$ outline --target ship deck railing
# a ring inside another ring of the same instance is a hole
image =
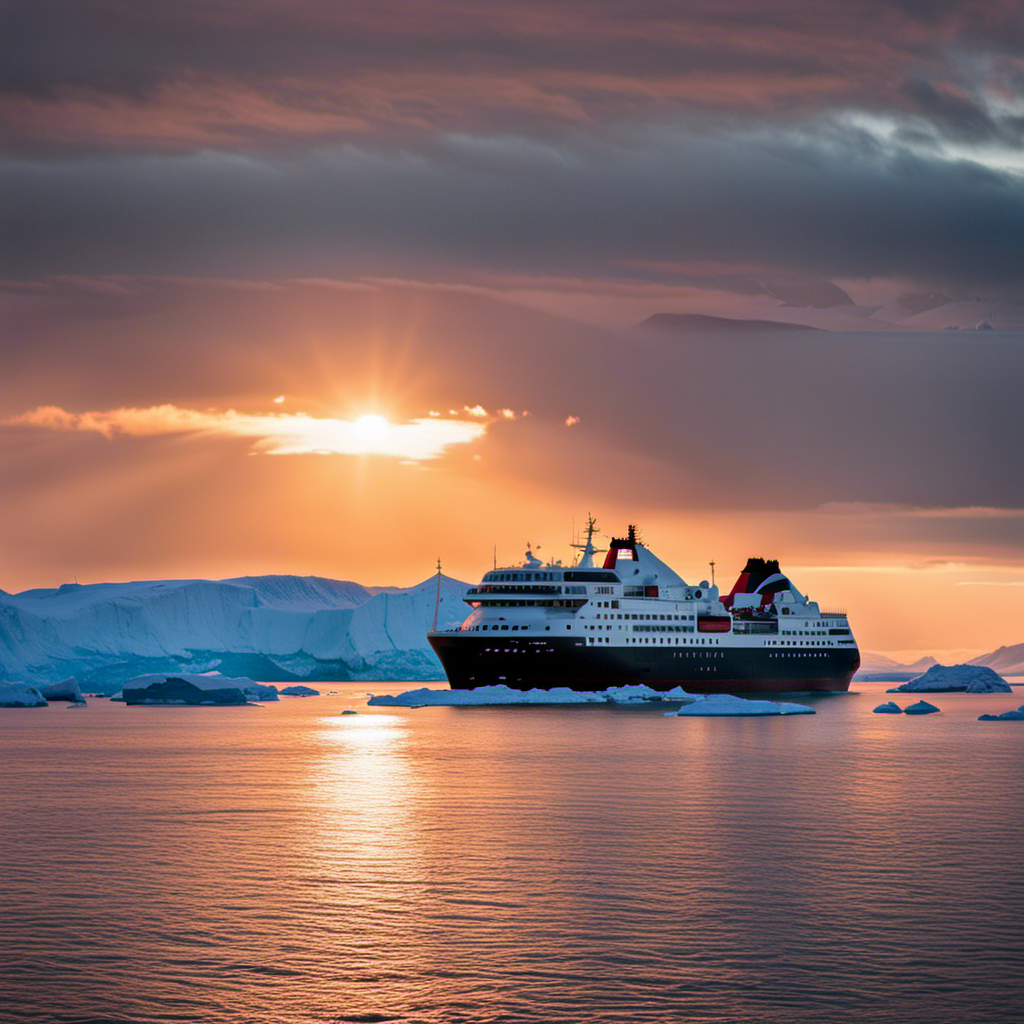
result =
[[[499,584],[485,584],[468,589],[466,593],[467,597],[496,594],[522,595],[526,594],[541,595],[557,595],[561,593],[561,587],[548,585]]]

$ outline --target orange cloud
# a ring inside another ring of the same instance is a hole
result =
[[[378,455],[413,461],[436,459],[452,446],[473,442],[484,436],[488,423],[481,422],[475,410],[466,409],[477,421],[426,417],[395,425],[374,414],[351,420],[313,417],[302,413],[249,415],[232,410],[192,410],[167,404],[145,408],[126,408],[73,414],[57,406],[43,406],[3,421],[3,427],[33,427],[57,431],[95,432],[111,440],[116,436],[137,437],[184,434],[254,439],[253,452],[275,455],[317,454]]]

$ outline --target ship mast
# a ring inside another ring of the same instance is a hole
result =
[[[438,556],[437,564],[436,587],[435,610],[431,630],[436,632],[440,599],[441,571],[441,561]]]
[[[583,568],[592,568],[594,565],[593,556],[598,550],[593,543],[593,538],[598,529],[596,520],[589,512],[585,529],[586,531],[586,543],[572,543],[571,546],[583,551],[583,553],[578,563],[578,567]]]

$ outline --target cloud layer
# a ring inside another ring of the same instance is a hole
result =
[[[858,0],[840,6],[760,0],[634,4],[533,2],[355,5],[114,2],[35,0],[10,4],[0,66],[0,113],[6,156],[0,163],[6,239],[2,274],[13,277],[93,273],[338,276],[347,273],[466,278],[481,271],[619,277],[623,260],[647,283],[666,279],[643,266],[694,263],[846,278],[896,278],[960,293],[988,287],[1010,295],[1020,290],[1024,160],[1024,20],[1014,2]]]
[[[3,420],[0,425],[7,427],[32,427],[58,431],[95,432],[110,440],[116,437],[149,437],[180,434],[254,439],[253,451],[271,455],[376,455],[416,461],[435,459],[451,446],[479,440],[487,430],[480,414],[470,410],[476,421],[428,417],[394,425],[371,413],[351,421],[298,414],[244,415],[233,410],[201,411],[169,405],[72,413],[55,406],[44,406]]]

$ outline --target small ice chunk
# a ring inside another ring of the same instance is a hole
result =
[[[21,682],[0,682],[0,707],[11,708],[23,708],[44,707],[48,705],[39,689],[34,686]]]
[[[1004,712],[1000,714],[984,714],[978,717],[978,721],[1024,721],[1024,704],[1017,709]]]
[[[665,717],[705,716],[709,717],[728,716],[757,716],[803,714],[815,714],[814,709],[804,704],[776,702],[765,700],[746,699],[726,694],[715,694],[699,697],[693,702],[675,711],[665,713]]]
[[[424,688],[404,692],[397,695],[379,695],[370,697],[368,704],[376,706],[412,707],[510,705],[515,704],[573,704],[602,702],[605,698],[597,693],[583,693],[562,687],[549,690],[535,689],[524,691],[515,690],[503,684],[499,684],[466,690],[439,690]]]
[[[595,696],[603,697],[610,702],[617,703],[631,703],[644,701],[681,700],[690,700],[693,696],[678,686],[671,690],[665,691],[656,690],[645,684],[632,684],[634,685],[612,686],[603,691],[594,691]]]
[[[668,691],[658,691],[644,684],[617,686],[598,691],[578,691],[565,687],[546,689],[535,688],[527,691],[515,690],[502,683],[463,690],[438,690],[422,688],[395,695],[380,695],[369,697],[369,705],[405,707],[571,704],[619,703],[634,703],[662,700],[675,701],[693,699],[680,686]]]
[[[313,688],[303,685],[297,684],[285,687],[279,690],[279,694],[285,696],[308,697],[319,696],[320,692]]]
[[[79,684],[75,678],[71,677],[61,682],[48,684],[41,687],[40,691],[45,699],[49,701],[83,701],[83,695]]]
[[[894,701],[888,701],[874,708],[872,713],[881,714],[898,714],[902,713],[902,710],[898,704]]]
[[[354,709],[345,709],[340,713],[343,715],[355,715],[359,713]]]
[[[939,711],[939,708],[923,700],[917,702],[906,707],[904,713],[912,715],[919,715],[935,713]]]

